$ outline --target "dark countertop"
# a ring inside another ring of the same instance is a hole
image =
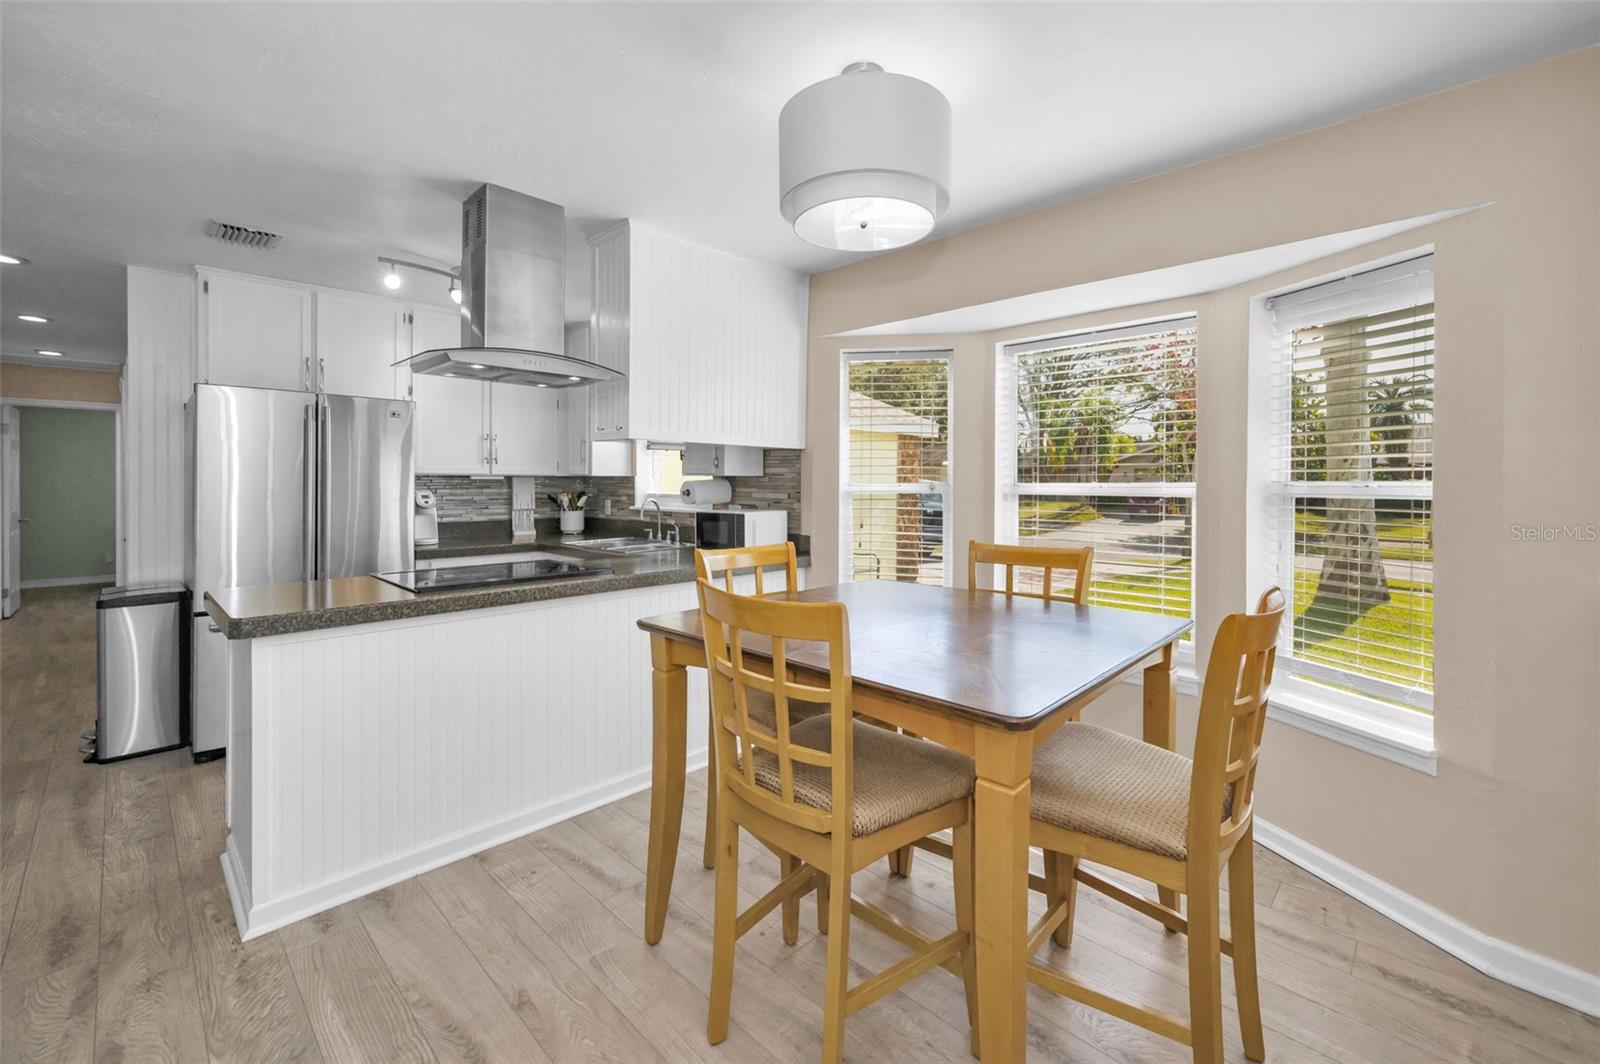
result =
[[[497,543],[416,552],[418,560],[517,551],[550,551],[568,553],[587,562],[602,561],[612,567],[612,573],[470,589],[414,593],[369,576],[226,589],[204,594],[207,611],[227,639],[245,639],[478,609],[694,581],[693,551],[689,548],[653,555],[622,556],[568,546],[547,539],[543,542],[519,544]],[[798,561],[802,567],[810,565],[808,555]]]

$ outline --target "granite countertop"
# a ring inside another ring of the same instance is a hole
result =
[[[509,605],[692,581],[695,576],[691,547],[649,555],[616,555],[546,540],[538,543],[481,543],[417,552],[417,560],[482,554],[537,551],[571,554],[575,560],[610,565],[610,573],[468,589],[414,593],[370,576],[366,576],[228,589],[204,594],[207,611],[227,639],[245,639]],[[809,555],[800,558],[800,566],[809,566]]]

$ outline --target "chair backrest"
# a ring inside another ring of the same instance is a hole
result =
[[[786,591],[799,591],[797,580],[797,562],[794,542],[786,540],[782,543],[712,550],[697,549],[695,556],[697,579],[721,584],[723,590],[732,592],[735,572],[754,568],[755,595],[767,594],[764,568],[780,564],[786,567]]]
[[[977,583],[977,566],[982,563],[1003,566],[1005,571],[1004,594],[1058,601],[1069,601],[1081,605],[1087,601],[1093,557],[1093,547],[1071,547],[1019,546],[985,543],[969,540],[968,557],[968,588],[980,590]],[[1018,567],[1043,569],[1042,591],[1016,590],[1013,570]],[[1057,570],[1075,572],[1075,580],[1070,592],[1054,595],[1053,574]],[[993,588],[998,594],[1001,588]]]
[[[810,831],[850,833],[852,820],[853,725],[850,704],[851,682],[848,618],[842,602],[810,603],[732,594],[703,579],[698,584],[713,712],[713,749],[720,778],[744,799],[768,814]],[[831,714],[830,748],[826,751],[791,741],[791,705],[793,701],[829,705]],[[789,678],[788,655],[790,643],[826,644],[829,686],[808,685]],[[824,767],[830,771],[831,810],[827,812],[795,800],[795,765]],[[770,731],[750,718],[749,701],[752,690],[771,695],[776,726]],[[757,784],[758,758],[777,769],[778,793]],[[747,652],[770,654],[770,665]]]
[[[1197,846],[1228,845],[1251,824],[1253,795],[1280,626],[1286,605],[1282,591],[1273,586],[1261,595],[1255,612],[1230,614],[1221,624],[1211,650],[1202,693],[1190,797],[1189,841],[1191,854]]]

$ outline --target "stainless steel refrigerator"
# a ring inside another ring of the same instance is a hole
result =
[[[187,582],[193,593],[193,747],[197,760],[221,754],[226,747],[229,676],[226,642],[204,612],[203,593],[228,588],[345,577],[413,568],[414,404],[408,401],[198,384],[186,408],[192,451],[193,538]]]

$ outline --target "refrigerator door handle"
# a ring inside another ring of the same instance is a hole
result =
[[[313,410],[317,404],[310,404],[303,409],[304,462],[302,540],[302,564],[304,580],[315,579],[317,562],[316,555],[317,479],[316,457],[318,453],[316,424],[313,420]]]
[[[319,398],[317,403],[319,422],[319,444],[320,470],[317,488],[318,518],[317,571],[319,576],[326,577],[328,573],[332,530],[332,511],[330,495],[332,480],[332,450],[329,444],[327,402]]]

